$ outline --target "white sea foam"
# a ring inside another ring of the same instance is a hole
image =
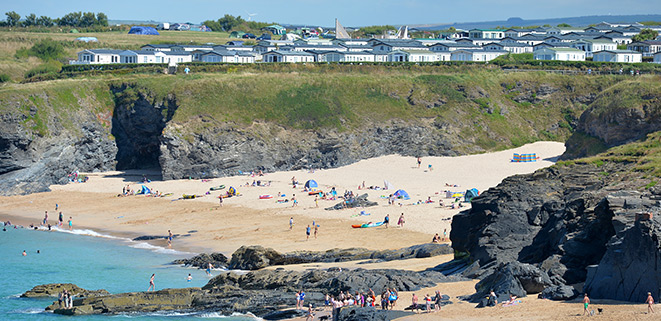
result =
[[[150,250],[158,253],[169,254],[175,254],[179,255],[184,254],[193,254],[189,252],[179,251],[158,246],[143,242],[133,242],[133,240],[129,246],[134,248]]]
[[[58,232],[69,233],[69,234],[80,235],[90,236],[104,238],[129,241],[131,240],[128,238],[118,237],[106,234],[99,233],[95,231],[88,229],[75,229],[71,230],[59,228],[57,227],[53,227],[52,229]]]
[[[32,307],[30,308],[20,309],[9,311],[9,313],[22,314],[34,314],[45,313],[44,308]]]

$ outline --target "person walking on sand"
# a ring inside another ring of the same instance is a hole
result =
[[[221,196],[219,196],[219,206],[222,207],[223,205],[223,197]]]
[[[311,233],[311,229],[309,224],[306,229],[306,241],[309,240],[309,237]]]
[[[291,231],[293,228],[294,222],[293,217],[290,217],[289,223],[290,229]]]
[[[292,194],[292,198],[291,200],[293,204],[292,203],[292,207],[296,207],[298,204],[298,202],[296,198],[295,194]]]
[[[155,286],[154,282],[155,274],[152,274],[151,278],[150,276],[149,286],[147,292],[149,292],[150,290],[151,288],[151,292],[152,291],[155,291]]]
[[[426,307],[426,311],[427,313],[431,313],[431,303],[432,301],[430,296],[428,295],[430,294],[426,294],[424,299],[425,301]]]
[[[587,293],[585,293],[582,302],[584,305],[584,311],[583,315],[584,315],[588,314],[586,315],[590,316],[589,308],[590,300]]]
[[[168,230],[168,235],[167,240],[168,248],[172,248],[172,243],[173,235],[171,231],[172,230]]]
[[[417,165],[419,169],[421,166],[421,161],[422,163],[421,158],[422,157],[417,157]]]
[[[318,205],[318,195],[315,195],[315,200],[314,198],[315,206],[316,208],[320,207]]]
[[[306,321],[313,320],[314,318],[314,314],[312,308],[312,304],[309,304],[308,313],[306,319]]]
[[[444,229],[443,234],[443,241],[447,241],[448,240],[447,237],[447,229]]]
[[[652,297],[651,292],[648,292],[647,295],[648,295],[646,301],[645,301],[648,305],[648,314],[651,313],[655,313],[653,306],[654,302],[654,298]]]
[[[63,213],[61,212],[59,212],[58,222],[58,226],[61,227],[63,226]]]
[[[401,228],[402,228],[405,222],[404,215],[404,213],[401,213],[400,217],[399,217],[397,225]]]
[[[70,217],[68,221],[69,230],[71,231],[72,229],[72,217]]]
[[[45,211],[45,214],[42,224],[44,226],[48,225],[48,211]]]
[[[317,239],[318,229],[319,225],[315,225],[314,228],[314,238]]]
[[[384,224],[386,229],[388,228],[389,222],[389,215],[388,213],[384,219]]]

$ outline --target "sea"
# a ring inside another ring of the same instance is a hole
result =
[[[203,270],[170,264],[175,259],[190,257],[196,253],[185,253],[144,243],[102,234],[89,230],[35,230],[6,226],[0,233],[0,320],[62,320],[81,321],[85,320],[106,321],[134,320],[138,321],[222,319],[228,321],[239,321],[256,320],[255,316],[238,314],[227,316],[211,311],[195,313],[160,312],[155,313],[82,316],[63,316],[43,311],[58,298],[38,299],[19,298],[21,294],[37,285],[52,283],[73,283],[85,289],[105,289],[111,293],[147,291],[151,274],[155,272],[155,284],[157,289],[172,288],[203,287],[210,279]],[[190,272],[193,281],[188,282],[187,278]],[[21,255],[25,249],[27,256]],[[215,275],[221,271],[213,271]]]

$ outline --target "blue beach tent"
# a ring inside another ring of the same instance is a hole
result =
[[[470,202],[473,198],[478,196],[479,195],[479,191],[477,189],[473,188],[465,191],[464,200],[466,202]]]
[[[159,35],[159,34],[156,29],[152,27],[142,26],[133,26],[128,33],[129,34],[148,35]]]
[[[316,181],[312,180],[308,180],[305,184],[305,188],[310,189],[314,189],[318,188],[318,185]]]
[[[401,189],[399,190],[398,190],[392,195],[399,199],[409,200],[410,198],[407,192]]]
[[[138,194],[146,195],[147,194],[151,194],[151,190],[147,187],[144,185],[143,184],[141,190]]]

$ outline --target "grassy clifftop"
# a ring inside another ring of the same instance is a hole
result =
[[[109,126],[109,115],[119,100],[128,104],[142,97],[156,106],[170,100],[176,102],[177,108],[172,121],[180,125],[183,132],[193,133],[214,123],[227,123],[238,128],[246,128],[255,122],[265,123],[297,131],[320,130],[346,132],[387,124],[394,121],[429,126],[430,130],[440,131],[465,143],[466,148],[457,152],[500,149],[540,140],[566,140],[576,126],[577,119],[600,94],[628,78],[621,76],[571,76],[534,72],[509,74],[498,70],[470,68],[464,71],[448,70],[436,72],[390,71],[384,67],[372,72],[272,72],[216,73],[187,75],[125,76],[119,78],[101,77],[4,86],[0,91],[0,109],[4,112],[19,112],[26,116],[23,123],[27,129],[41,135],[48,135],[52,126],[76,127],[75,120],[67,121],[72,113],[82,109],[92,111]],[[651,76],[638,78],[632,82],[645,89],[658,79]],[[192,121],[201,118],[214,120],[210,122]],[[118,93],[110,88],[126,88]],[[637,104],[636,99],[626,103]]]

